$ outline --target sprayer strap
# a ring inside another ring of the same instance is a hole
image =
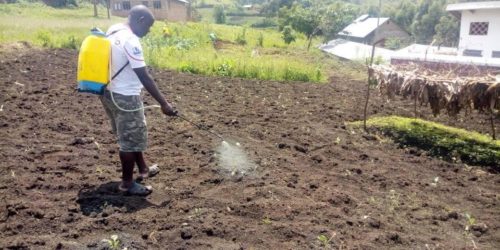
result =
[[[112,80],[114,80],[122,71],[129,63],[127,60],[127,63],[118,70],[117,73],[115,73],[111,79]],[[120,29],[116,30],[107,35],[106,37],[109,37],[120,31],[121,31],[126,29]]]
[[[123,70],[129,63],[129,61],[127,61],[127,63],[119,69],[111,79],[112,80],[114,80]]]

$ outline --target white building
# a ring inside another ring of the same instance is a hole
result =
[[[421,45],[415,44],[399,51],[395,53],[391,56],[391,64],[421,63],[429,67],[438,68],[468,68],[474,70],[488,71],[500,69],[500,1],[489,1],[487,2],[474,2],[451,4],[447,6],[447,10],[460,20],[460,38],[458,48],[446,48],[429,45]]]
[[[490,1],[486,2],[473,2],[452,4],[448,5],[447,10],[455,16],[460,19],[460,37],[458,51],[460,55],[467,56],[489,58],[500,58],[500,1]]]

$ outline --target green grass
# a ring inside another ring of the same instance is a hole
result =
[[[52,47],[66,47],[73,48],[75,43],[78,47],[82,40],[89,34],[89,30],[93,27],[101,27],[101,29],[107,29],[110,25],[124,20],[123,18],[113,17],[109,21],[106,17],[106,9],[101,7],[98,10],[100,17],[96,18],[93,17],[93,9],[89,4],[84,4],[77,8],[59,9],[53,8],[40,3],[20,3],[16,4],[0,4],[0,43],[6,43],[20,41],[27,41],[39,46]]]
[[[298,34],[296,42],[286,46],[278,31],[271,29],[260,29],[246,28],[244,43],[239,42],[244,28],[239,26],[210,24],[206,22],[198,23],[168,23],[156,21],[151,33],[141,40],[145,49],[147,63],[153,66],[200,74],[262,79],[269,80],[327,82],[330,75],[336,74],[351,78],[359,78],[364,71],[347,66],[337,60],[330,58],[314,47],[321,42],[316,38],[310,51],[306,51],[307,41],[303,35]],[[32,3],[22,2],[15,4],[0,4],[0,43],[10,43],[20,41],[26,41],[36,46],[51,48],[65,48],[78,49],[92,27],[98,27],[105,30],[114,23],[123,22],[125,18],[113,17],[107,20],[105,8],[99,7],[100,18],[93,18],[93,7],[89,4],[83,4],[75,8],[52,8],[40,3]],[[214,48],[209,37],[209,33],[215,33],[224,44],[217,49]],[[166,26],[171,32],[171,36],[166,38],[162,32]],[[264,37],[261,47],[258,42],[260,36]]]
[[[397,142],[404,145],[414,146],[428,151],[431,155],[441,157],[447,160],[459,159],[463,162],[473,165],[490,166],[495,171],[500,171],[500,140],[494,140],[490,137],[476,132],[472,132],[462,129],[446,126],[438,123],[411,118],[406,118],[396,116],[378,117],[367,120],[367,126],[372,129],[378,130],[391,137]],[[354,122],[354,126],[362,126],[362,122]]]
[[[327,72],[326,64],[317,58],[322,56],[316,52],[306,52],[306,39],[302,35],[295,44],[286,45],[281,38],[281,34],[277,31],[246,28],[235,26],[220,25],[205,23],[190,23],[186,24],[171,23],[167,24],[159,22],[153,28],[151,34],[144,39],[144,45],[146,53],[146,57],[150,64],[159,67],[173,68],[181,71],[207,75],[213,75],[272,80],[326,82],[328,75],[324,72]],[[213,47],[209,36],[213,32],[223,44],[217,49]],[[238,44],[238,37],[245,31],[245,44]],[[161,32],[166,26],[172,37],[165,38]],[[258,38],[262,33],[263,39],[263,47],[258,47]]]

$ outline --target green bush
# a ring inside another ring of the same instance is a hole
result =
[[[73,35],[70,35],[70,36],[63,40],[60,47],[62,48],[73,49],[78,49],[81,42],[76,39]]]
[[[236,41],[237,44],[241,45],[245,45],[247,44],[246,35],[246,28],[243,28],[242,32],[239,34],[238,35],[235,41]]]
[[[223,5],[219,4],[214,7],[213,14],[214,19],[215,23],[219,24],[223,24],[226,23],[226,16],[225,11]]]
[[[285,26],[283,29],[282,33],[282,37],[285,43],[288,44],[289,44],[295,41],[296,40],[296,36],[294,35],[293,30],[291,26]]]
[[[46,30],[40,30],[37,32],[36,39],[40,41],[42,46],[48,48],[54,48],[55,46],[52,36],[51,32],[50,32]]]
[[[195,68],[192,64],[186,62],[182,62],[178,68],[178,69],[180,72],[191,73],[196,74],[200,72],[200,71]]]

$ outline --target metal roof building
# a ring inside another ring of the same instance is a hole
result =
[[[351,41],[371,45],[375,43],[383,44],[387,38],[396,37],[400,39],[409,39],[409,34],[389,19],[384,17],[380,18],[372,18],[367,15],[362,15],[352,23],[339,32],[338,35],[340,38]]]

